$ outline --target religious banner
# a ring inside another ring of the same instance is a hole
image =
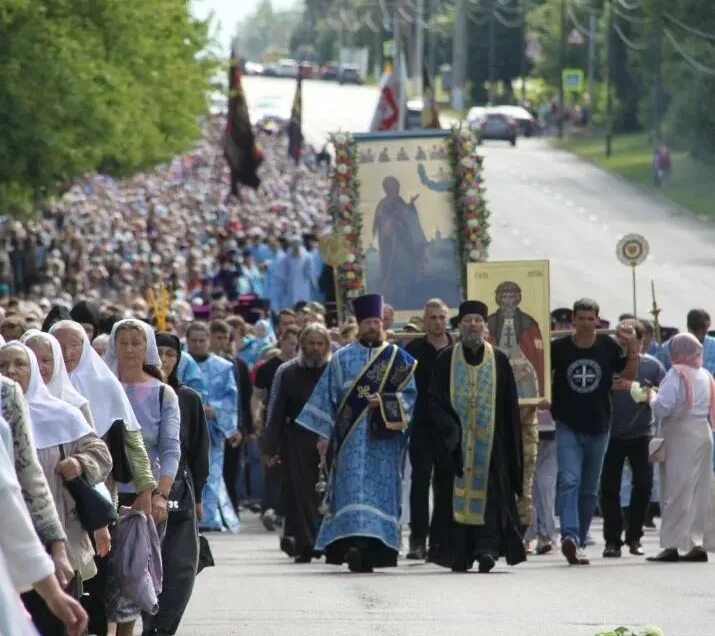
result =
[[[438,296],[454,308],[461,302],[465,286],[466,264],[486,260],[489,242],[488,221],[481,176],[482,162],[476,151],[478,140],[468,128],[454,128],[450,131],[431,130],[353,135],[339,132],[330,137],[335,149],[335,167],[330,205],[334,233],[346,237],[345,261],[336,266],[336,283],[343,307],[349,308],[349,300],[365,292],[381,293],[396,310],[396,320],[402,321],[421,311],[423,303]]]
[[[467,298],[484,301],[489,309],[487,324],[489,342],[503,350],[509,357],[516,381],[520,405],[534,405],[544,399],[551,400],[550,338],[550,286],[548,261],[504,261],[500,262],[476,263],[467,266]]]

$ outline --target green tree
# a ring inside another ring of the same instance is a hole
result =
[[[213,61],[199,55],[207,43],[207,25],[192,18],[184,4],[168,0],[105,0],[15,0],[0,10],[0,210],[12,210],[54,193],[70,179],[98,169],[120,176],[151,166],[187,149],[200,135],[199,115],[206,111],[206,92]]]

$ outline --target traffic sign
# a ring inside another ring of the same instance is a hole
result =
[[[584,73],[582,69],[577,69],[571,68],[562,70],[562,83],[564,92],[571,92],[578,93],[583,91],[584,87]]]
[[[569,34],[567,38],[567,44],[573,46],[581,46],[585,44],[585,39],[581,33],[575,27]]]

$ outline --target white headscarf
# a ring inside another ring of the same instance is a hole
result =
[[[36,357],[33,351],[19,341],[14,341],[0,348],[0,352],[12,348],[21,349],[27,355],[30,365],[30,377],[25,397],[28,404],[32,425],[34,442],[37,449],[43,449],[69,443],[94,432],[92,428],[78,409],[62,400],[51,395],[41,377]]]
[[[6,342],[3,336],[1,334],[0,337],[0,347],[4,346],[6,343]]]
[[[53,370],[52,375],[49,381],[46,385],[51,395],[64,401],[79,409],[83,408],[89,401],[75,389],[70,381],[64,362],[60,343],[53,335],[42,332],[36,329],[31,329],[24,334],[21,339],[22,343],[27,345],[30,340],[38,339],[50,345],[52,351],[53,361]]]
[[[109,338],[108,347],[104,357],[104,360],[109,368],[116,374],[118,374],[118,364],[116,348],[117,331],[122,327],[130,326],[139,329],[144,333],[147,345],[144,360],[145,364],[161,369],[162,364],[159,355],[154,332],[151,326],[140,320],[129,318],[118,321],[114,324]]]
[[[119,381],[99,355],[92,347],[85,331],[79,323],[67,320],[63,320],[54,324],[50,330],[50,334],[60,329],[72,329],[82,338],[83,348],[79,363],[69,374],[69,379],[76,390],[88,400],[93,419],[98,435],[102,436],[107,432],[114,421],[122,419],[128,430],[135,431],[142,430],[123,388]]]

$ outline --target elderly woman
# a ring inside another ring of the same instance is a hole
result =
[[[74,598],[80,599],[83,581],[92,578],[97,572],[94,561],[94,551],[87,532],[81,527],[73,497],[64,486],[64,481],[82,476],[90,484],[100,483],[108,476],[112,466],[111,457],[105,443],[100,439],[78,409],[51,395],[42,379],[34,352],[19,342],[11,342],[0,349],[0,373],[16,381],[23,390],[29,407],[33,436],[39,460],[67,537],[67,553],[74,575],[67,588]],[[23,594],[23,600],[39,631],[44,635],[64,635],[64,626],[52,613],[42,598],[34,591]]]
[[[146,323],[133,319],[118,321],[113,327],[106,356],[106,363],[122,383],[130,403],[142,427],[142,435],[158,486],[151,498],[151,512],[160,534],[164,534],[169,498],[181,457],[180,436],[180,417],[178,397],[173,389],[165,383],[161,370],[161,363],[153,331]],[[118,625],[117,636],[129,636],[133,634],[134,624],[140,615],[140,608],[128,599],[118,596],[116,608],[111,608]],[[120,484],[120,504],[131,505],[138,495],[130,485]]]
[[[661,419],[661,431],[665,446],[665,460],[660,465],[662,522],[660,536],[662,551],[648,560],[661,562],[684,561],[707,562],[707,551],[715,551],[715,503],[713,496],[715,487],[712,466],[713,442],[710,424],[715,422],[715,381],[709,372],[702,367],[702,345],[692,334],[677,334],[670,342],[670,351],[673,364],[650,403],[654,416]]]
[[[40,374],[51,395],[68,403],[80,410],[90,425],[94,428],[94,424],[88,400],[79,393],[71,384],[64,362],[60,343],[53,335],[32,329],[26,332],[20,340],[35,353],[39,367]]]

